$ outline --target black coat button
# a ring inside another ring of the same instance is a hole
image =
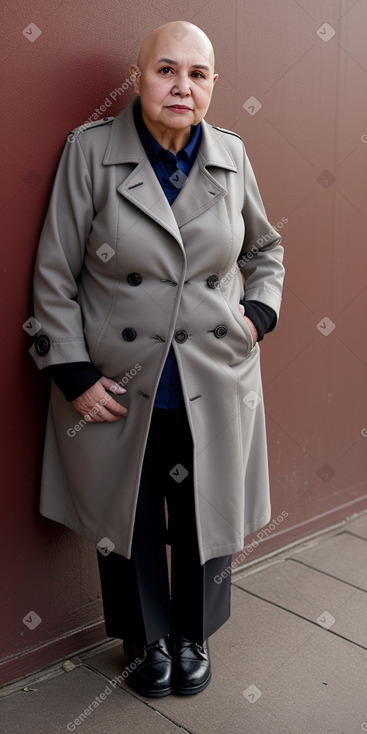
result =
[[[220,280],[218,275],[214,274],[211,274],[207,279],[207,284],[210,288],[214,289],[215,288],[219,288],[220,286]]]
[[[219,339],[225,337],[227,334],[227,327],[224,325],[219,325],[214,329],[214,333],[215,337]]]
[[[123,339],[127,341],[132,341],[136,339],[137,333],[135,329],[131,327],[127,327],[122,331],[122,335]]]
[[[140,285],[142,281],[142,277],[139,273],[133,272],[128,275],[127,278],[128,283],[132,286],[136,286]]]
[[[35,341],[35,349],[38,355],[40,356],[44,356],[49,352],[51,344],[50,340],[48,336],[42,334],[37,337]]]
[[[181,343],[179,344],[183,343],[187,340],[188,336],[188,334],[186,330],[177,330],[175,334],[175,338],[176,342]]]

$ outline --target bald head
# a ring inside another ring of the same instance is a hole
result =
[[[168,44],[172,49],[172,44],[181,50],[195,49],[198,56],[210,64],[211,70],[213,73],[215,61],[213,46],[205,33],[198,26],[186,21],[174,21],[160,26],[150,33],[144,41],[140,49],[138,60],[138,64],[141,70],[153,56],[159,56],[160,52],[164,53],[164,49]]]
[[[139,53],[138,64],[131,64],[130,69],[135,91],[140,97],[142,116],[144,122],[150,132],[163,147],[175,152],[183,147],[190,138],[191,127],[200,124],[209,106],[214,85],[217,80],[218,75],[214,73],[214,54],[212,44],[204,32],[196,26],[186,21],[175,21],[158,27],[144,40]]]

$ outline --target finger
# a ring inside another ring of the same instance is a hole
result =
[[[127,414],[127,409],[124,409],[125,413],[122,415],[117,415],[110,412],[103,407],[99,408],[101,409],[91,411],[90,413],[85,415],[84,417],[88,422],[93,423],[97,423],[106,422],[111,423],[119,421],[123,417]]]
[[[93,418],[99,415],[104,416],[104,420],[108,414],[116,415],[120,417],[127,414],[127,409],[123,406],[119,405],[107,392],[103,390],[102,394],[97,396],[98,398],[91,399],[91,395],[90,397],[78,400],[73,403],[75,409],[84,416],[90,416],[87,419]]]
[[[99,400],[94,404],[93,408],[88,411],[90,415],[97,418],[111,422],[113,420],[117,420],[127,415],[127,409],[123,406],[118,403],[106,392],[104,396],[101,400]]]
[[[110,411],[105,405],[97,404],[94,407],[84,414],[84,418],[89,422],[114,422],[119,420],[127,415],[128,411],[124,406],[119,406],[119,413]]]
[[[104,376],[101,377],[99,381],[103,386],[105,388],[116,394],[122,394],[126,393],[126,389],[121,385],[117,382],[111,379]]]
[[[115,415],[121,416],[127,413],[127,409],[122,405],[119,404],[106,390],[102,399],[97,402],[109,412]]]
[[[128,411],[126,407],[121,405],[115,401],[116,400],[111,399],[111,402],[104,406],[104,410],[105,409],[107,413],[109,413],[114,416],[121,417],[127,415]]]

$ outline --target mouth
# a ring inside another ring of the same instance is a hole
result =
[[[174,112],[180,113],[184,113],[190,111],[190,112],[193,111],[192,108],[187,107],[189,106],[175,104],[167,107],[167,109],[168,109]]]

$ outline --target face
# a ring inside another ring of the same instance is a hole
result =
[[[197,125],[205,115],[209,106],[214,85],[218,76],[214,73],[212,49],[206,38],[189,31],[182,41],[175,40],[169,31],[162,31],[142,49],[139,65],[132,65],[129,72],[133,75],[140,71],[134,84],[136,93],[140,95],[144,122],[152,133],[162,133],[167,130],[181,132],[190,129],[191,125]]]

